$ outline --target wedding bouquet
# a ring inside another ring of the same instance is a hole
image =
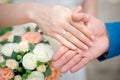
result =
[[[59,72],[58,70],[54,69],[54,68],[51,64],[51,60],[53,55],[53,51],[51,46],[46,38],[47,37],[42,31],[38,29],[37,25],[33,23],[31,23],[27,24],[18,26],[11,27],[10,31],[8,31],[1,36],[0,39],[0,80],[58,80]]]

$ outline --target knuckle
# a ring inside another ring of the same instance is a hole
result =
[[[78,58],[77,57],[73,59],[72,63],[77,63],[78,62]]]
[[[81,42],[82,43],[77,46],[81,49],[84,49],[83,45],[84,47],[85,45]]]
[[[68,61],[69,61],[72,55],[71,56],[68,52],[65,56],[65,60]]]
[[[87,39],[88,41],[88,39],[85,35],[81,33],[79,36],[80,36],[79,39],[84,42],[86,42]]]
[[[74,32],[75,35],[76,33],[79,38],[79,35],[77,34],[81,34],[81,32],[77,30],[72,32]]]
[[[72,40],[73,38],[73,36],[69,33],[67,32],[65,36],[66,38]]]
[[[84,41],[86,42],[84,43],[88,43],[87,44],[91,42],[87,37]]]
[[[78,44],[83,43],[77,39],[75,41],[74,39],[74,44],[76,45],[80,45]]]

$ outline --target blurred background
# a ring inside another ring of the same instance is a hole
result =
[[[120,56],[119,56],[117,57],[116,57],[112,59],[100,62],[96,60],[87,65],[86,71],[87,75],[87,80],[120,80]],[[120,21],[120,0],[98,0],[98,18],[105,22],[109,22]]]
[[[82,76],[82,78],[78,80],[120,80],[120,56],[117,57],[113,58],[109,60],[107,60],[100,62],[96,60],[95,60],[90,63],[84,68],[81,70],[82,74],[77,73],[78,76]],[[120,0],[98,0],[98,18],[103,21],[105,22],[109,22],[120,21]],[[14,2],[14,0],[0,0],[0,3],[10,3]],[[68,78],[64,79],[60,79],[62,80],[66,80],[70,79],[71,74],[67,73],[69,74]],[[74,79],[77,80],[79,79]],[[66,76],[65,74],[64,76]]]

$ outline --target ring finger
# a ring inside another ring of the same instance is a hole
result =
[[[62,34],[62,38],[63,37],[68,40],[68,41],[72,43],[79,48],[83,50],[87,50],[89,48],[77,38],[69,32],[64,32],[65,34],[62,33],[61,36]],[[77,33],[76,35],[78,35]]]
[[[92,46],[92,43],[88,37],[84,34],[83,33],[83,32],[77,29],[70,25],[68,26],[70,27],[65,29],[70,32],[72,34],[77,38],[80,39],[78,40],[85,44],[89,46]],[[85,26],[82,27],[85,28]]]

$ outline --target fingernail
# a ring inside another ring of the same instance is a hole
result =
[[[71,48],[75,50],[76,49],[78,48],[75,46],[71,46]]]
[[[88,47],[85,45],[82,47],[86,50],[88,50]]]
[[[94,34],[93,36],[92,34],[91,39],[94,40],[95,38]]]
[[[61,71],[61,73],[65,73],[66,72],[66,68],[62,68]]]
[[[89,46],[93,46],[93,43],[91,42],[89,42]]]

